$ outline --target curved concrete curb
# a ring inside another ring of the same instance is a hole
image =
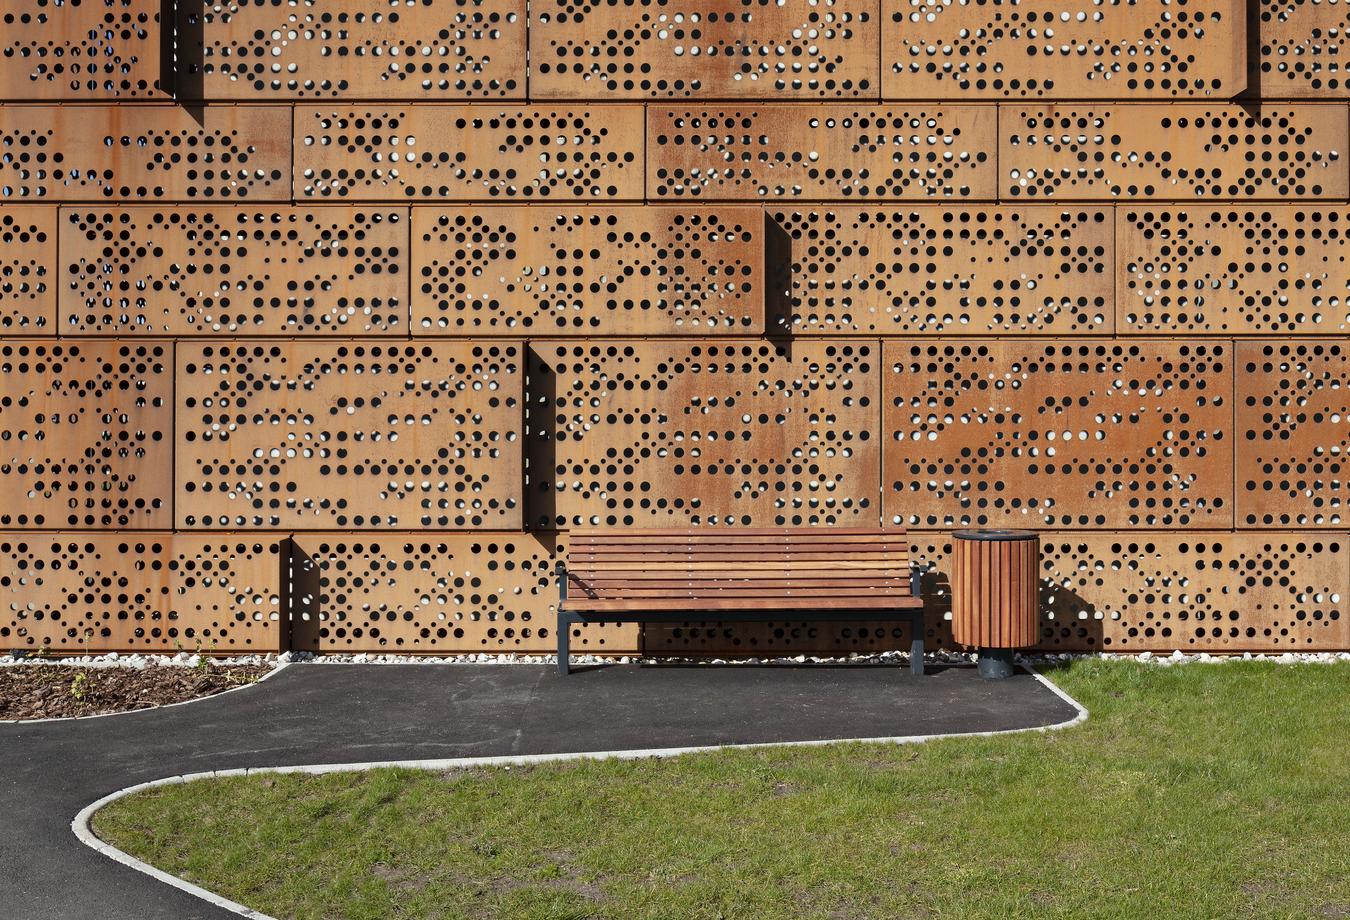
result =
[[[277,920],[270,916],[223,897],[183,879],[158,869],[99,839],[92,830],[91,821],[97,811],[120,798],[150,789],[208,779],[267,774],[300,774],[317,775],[392,767],[440,771],[476,767],[498,767],[584,760],[665,758],[708,751],[784,747],[807,747],[854,743],[909,744],[947,738],[984,737],[1032,732],[1044,733],[1068,728],[1085,722],[1090,714],[1080,703],[1034,668],[1024,664],[1024,668],[1040,683],[1075,710],[1074,718],[1049,725],[991,731],[864,738],[773,742],[615,751],[578,752],[554,754],[516,755],[249,768],[202,772],[166,777],[120,789],[87,805],[72,819],[71,830],[80,841],[106,857],[220,908],[251,920]]]
[[[55,717],[35,719],[0,720],[0,725],[32,725],[83,721],[121,716],[128,716],[162,711],[227,696],[245,690],[253,689],[289,666],[290,662],[282,661],[277,663],[265,674],[253,682],[217,693],[153,707],[72,717]]]

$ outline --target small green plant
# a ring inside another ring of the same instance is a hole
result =
[[[195,668],[199,671],[205,671],[209,669],[210,663],[206,654],[203,654],[202,643],[198,638],[195,645],[194,652],[198,659]],[[215,654],[216,639],[212,637],[209,642],[207,649],[207,654]]]
[[[247,673],[242,673],[226,669],[222,671],[223,676],[228,683],[235,684],[252,684],[257,682],[260,678],[255,675]]]
[[[72,698],[78,702],[84,702],[89,693],[92,688],[87,672],[80,670],[71,681],[69,688],[69,692]]]

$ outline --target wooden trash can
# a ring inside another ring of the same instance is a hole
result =
[[[951,581],[953,635],[958,643],[977,647],[980,675],[990,678],[1010,677],[1013,669],[1013,650],[1034,645],[1039,639],[1038,574],[1040,554],[1039,534],[1029,531],[988,529],[953,532]]]

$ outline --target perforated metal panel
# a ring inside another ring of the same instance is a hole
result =
[[[1225,99],[1241,93],[1245,82],[1245,16],[1242,4],[1231,0],[956,0],[944,4],[915,0],[882,0],[884,99],[963,98],[1139,99],[1209,97]]]
[[[966,334],[986,336],[992,333],[1110,332],[1112,328],[1112,215],[1108,209],[978,207],[949,205],[896,208],[834,206],[770,211],[772,229],[781,241],[772,270],[773,296],[782,298],[784,307],[773,315],[770,331],[799,333]]]
[[[507,207],[415,208],[414,213],[414,262],[420,267],[414,290],[413,325],[417,333],[576,334],[691,334],[762,332],[765,291],[762,280],[765,215],[756,207],[689,208],[588,206],[569,208]]]
[[[173,106],[0,106],[0,198],[19,200],[91,201],[108,199],[217,200],[255,199],[272,200],[289,196],[290,110],[284,107],[212,107],[196,110]]]
[[[1232,525],[1232,347],[1225,342],[1092,342],[888,343],[886,347],[884,483],[886,518],[894,524],[933,528],[985,526],[1108,528],[1130,527],[1163,528],[1227,527]]]
[[[53,0],[2,0],[0,8],[0,100],[78,100],[166,98],[160,90],[161,10],[160,0],[68,0],[59,4]]]
[[[292,544],[291,577],[294,586],[295,646],[320,651],[396,651],[434,653],[548,651],[554,649],[557,590],[553,572],[559,552],[558,538],[549,534],[500,533],[482,534],[324,534],[299,534]],[[579,625],[573,648],[588,652],[631,652],[637,649],[637,626]]]
[[[524,98],[526,20],[524,0],[381,0],[373,3],[354,0],[295,0],[281,5],[267,0],[232,0],[226,4],[192,6],[180,14],[184,39],[179,58],[179,93],[190,98],[233,99],[279,98],[410,99]]]
[[[938,566],[926,579],[928,641],[947,645],[947,532],[957,526],[1026,526],[1045,533],[1043,648],[1244,651],[1350,647],[1343,611],[1350,561],[1346,498],[1350,181],[1345,2],[1198,0],[924,0],[584,0],[287,0],[198,5],[121,0],[0,0],[0,545],[0,647],[259,650],[290,642],[307,649],[435,652],[552,650],[556,589],[548,573],[573,527],[908,526],[917,556]],[[589,650],[771,655],[906,647],[902,625],[784,622],[578,629],[573,646]]]
[[[878,94],[878,20],[876,4],[867,0],[785,0],[746,2],[695,0],[600,0],[578,3],[567,0],[539,0],[531,5],[531,92],[536,98],[599,99],[682,98],[876,98]]]
[[[1345,535],[1132,533],[1104,535],[1059,535],[1042,539],[1042,649],[1122,651],[1168,650],[1225,652],[1343,648],[1350,640],[1350,613],[1346,607],[1350,563]]]
[[[1118,107],[1100,105],[1000,106],[999,170],[1002,178],[1000,195],[1009,199],[1050,198],[1073,200],[1115,199],[1216,200],[1345,198],[1350,191],[1347,175],[1347,111],[1345,106],[1267,104],[1254,107],[1215,105],[1145,105]]]
[[[0,540],[0,640],[8,648],[76,653],[114,651],[263,652],[280,650],[282,641],[281,603],[282,539],[258,534],[228,534],[202,536],[162,533],[128,534],[54,533],[5,534]]]
[[[908,624],[870,621],[852,622],[832,617],[826,620],[792,620],[734,623],[695,619],[684,623],[643,625],[641,638],[642,650],[647,655],[673,654],[694,656],[727,655],[755,657],[769,659],[823,651],[843,655],[854,653],[864,654],[909,649],[910,629]]]
[[[539,106],[509,108],[485,105],[372,108],[295,107],[295,197],[300,198],[349,198],[359,200],[436,198],[469,201],[555,199],[568,200],[641,199],[643,178],[642,107],[634,106],[556,108]]]
[[[1239,525],[1261,527],[1344,527],[1350,520],[1350,400],[1350,351],[1342,338],[1330,341],[1245,341],[1237,345],[1237,516]]]
[[[1350,267],[1344,255],[1350,230],[1350,211],[1337,206],[1197,207],[1178,208],[1117,208],[1118,329],[1123,332],[1168,334],[1183,330],[1212,333],[1343,333],[1350,330]]]
[[[790,342],[744,341],[723,343],[633,342],[606,344],[531,343],[529,371],[528,520],[541,527],[592,527],[876,525],[880,447],[876,434],[878,350],[874,342]]]
[[[811,106],[744,106],[719,109],[683,109],[654,104],[648,108],[648,197],[659,199],[687,198],[768,200],[781,199],[825,200],[959,198],[993,198],[995,189],[996,113],[993,107],[957,106],[871,107],[823,104]]]
[[[445,529],[520,527],[521,348],[518,344],[426,343],[360,344],[281,341],[234,345],[179,344],[176,459],[177,525],[184,528],[368,529],[410,527]]]
[[[57,237],[56,209],[47,207],[0,206],[0,328],[8,335],[40,334],[51,331],[55,322],[56,282],[55,261]]]
[[[172,525],[173,377],[173,345],[168,342],[125,343],[116,341],[82,342],[33,340],[0,344],[0,526],[26,528],[164,528]]]
[[[62,280],[60,297],[61,329],[71,333],[206,335],[223,337],[286,333],[353,334],[407,334],[408,210],[372,207],[181,207],[64,208],[61,223]]]
[[[1259,18],[1259,53],[1252,62],[1252,88],[1270,98],[1293,97],[1342,98],[1350,96],[1350,47],[1346,44],[1350,31],[1350,9],[1345,3],[1328,0],[1258,0]]]

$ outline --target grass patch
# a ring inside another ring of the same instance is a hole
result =
[[[1084,660],[1051,675],[1092,712],[1088,724],[1067,731],[893,746],[859,744],[698,754],[665,761],[594,762],[443,774],[396,770],[316,777],[280,776],[201,781],[125,797],[96,815],[97,835],[144,860],[274,916],[285,918],[756,918],[1044,917],[1085,918],[1350,918],[1350,664],[1285,666],[1260,663],[1173,667]]]

